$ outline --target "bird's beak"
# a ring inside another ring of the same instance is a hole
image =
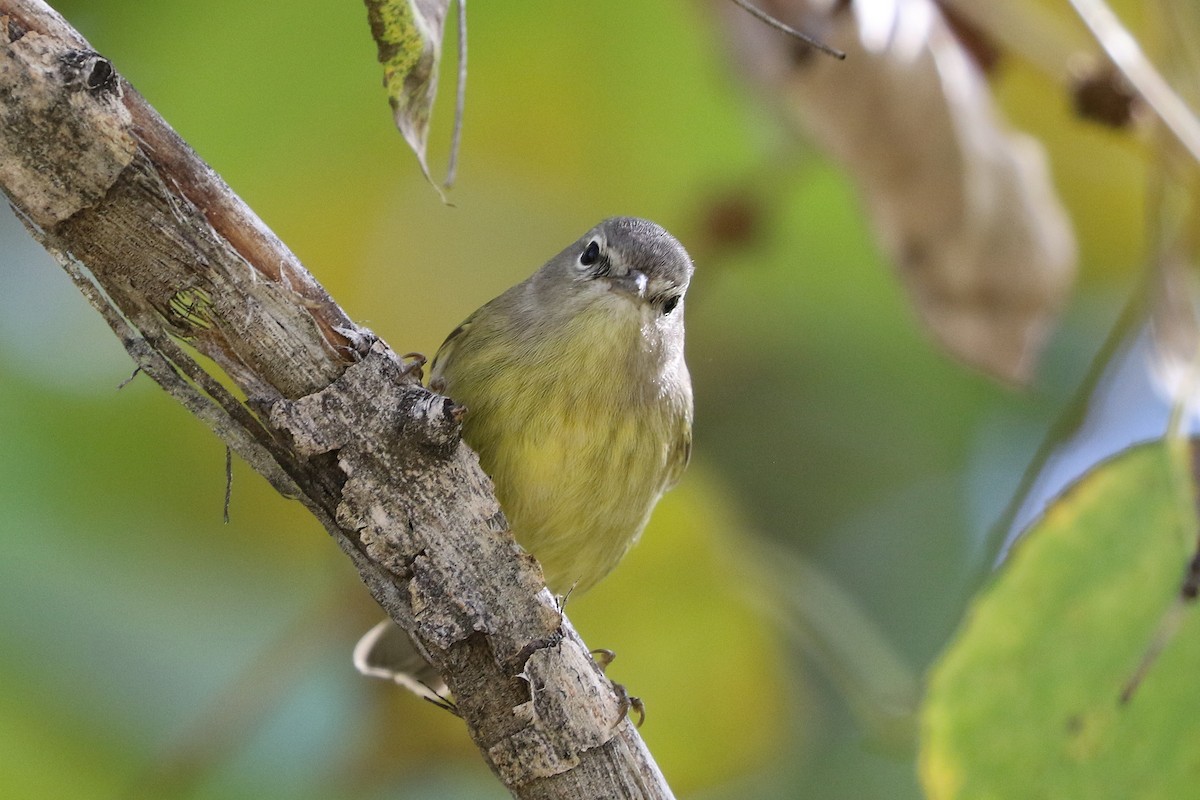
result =
[[[638,298],[645,299],[648,283],[648,278],[643,272],[636,270],[631,270],[627,275],[612,279],[613,285],[625,291]]]

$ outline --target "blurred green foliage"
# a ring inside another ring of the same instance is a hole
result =
[[[440,205],[393,126],[362,5],[314,1],[66,0],[55,4],[267,222],[348,311],[399,350],[431,352],[460,320],[607,214],[646,215],[671,229],[691,250],[698,267],[688,307],[689,353],[697,394],[695,461],[682,486],[664,500],[642,542],[610,580],[571,603],[571,616],[590,644],[619,652],[610,672],[649,704],[644,736],[678,794],[710,798],[918,798],[911,739],[871,741],[839,684],[814,667],[886,648],[915,681],[953,632],[985,562],[984,535],[1008,502],[1041,439],[1086,371],[1141,260],[1142,154],[1124,139],[1073,120],[1058,89],[1016,63],[1004,67],[997,90],[1016,121],[1046,141],[1084,252],[1082,285],[1031,389],[1013,393],[948,361],[928,343],[876,248],[846,180],[779,125],[769,106],[738,81],[704,6],[693,2],[489,3],[473,4],[466,126],[454,209]],[[379,614],[348,565],[310,517],[237,464],[230,526],[221,525],[224,447],[144,377],[116,392],[132,366],[92,311],[13,219],[0,222],[0,669],[0,795],[13,797],[496,798],[504,795],[453,717],[352,672],[349,648]],[[807,597],[762,551],[764,539],[846,591],[848,645],[829,663],[773,616]],[[449,139],[452,69],[446,69],[429,155],[436,175]],[[746,214],[749,235],[735,245],[713,233],[718,208]],[[764,597],[766,585],[795,598]]]

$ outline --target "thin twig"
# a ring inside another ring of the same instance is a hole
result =
[[[142,369],[140,365],[134,367],[134,369],[132,373],[118,384],[117,388],[118,392],[130,383],[141,373]]]
[[[818,50],[839,60],[844,60],[846,56],[845,52],[829,46],[810,35],[785,24],[745,0],[732,0],[735,4],[769,26],[796,38],[802,41]]]
[[[465,92],[467,73],[467,41],[466,0],[458,0],[458,72],[456,90],[455,118],[446,177],[443,185],[447,189],[452,188],[456,175],[458,155],[460,149],[465,107]]]
[[[1145,55],[1134,36],[1129,32],[1103,0],[1069,0],[1077,13],[1119,70],[1194,159],[1200,162],[1200,121],[1193,112],[1174,91]]]
[[[223,509],[223,521],[227,526],[230,522],[230,510],[232,490],[233,471],[232,468],[232,448],[226,444],[225,451],[225,491]]]

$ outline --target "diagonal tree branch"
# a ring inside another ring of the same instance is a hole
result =
[[[87,42],[51,8],[35,0],[0,0],[0,187],[35,236],[54,254],[142,369],[207,424],[280,491],[303,502],[329,531],[384,610],[411,634],[449,684],[470,734],[497,776],[519,798],[666,798],[671,792],[624,712],[621,701],[551,597],[534,560],[517,549],[475,455],[459,441],[460,407],[420,387],[418,365],[397,357],[376,335],[352,322],[290,252]]]

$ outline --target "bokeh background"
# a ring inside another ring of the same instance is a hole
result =
[[[921,675],[952,633],[993,554],[986,542],[1055,421],[1063,416],[1128,297],[1143,259],[1143,152],[1125,135],[1077,121],[1058,87],[1017,61],[997,73],[996,92],[1013,122],[1043,140],[1080,241],[1080,283],[1028,389],[1008,389],[947,359],[929,341],[875,245],[848,179],[784,125],[769,101],[740,80],[710,9],[698,2],[476,3],[470,9],[470,78],[455,207],[442,206],[392,125],[362,5],[321,0],[62,0],[55,4],[292,248],[352,317],[380,333],[396,350],[432,352],[465,315],[524,276],[605,215],[648,216],[675,232],[698,264],[686,317],[697,402],[694,464],[680,487],[663,500],[642,542],[612,577],[569,607],[588,644],[619,652],[609,672],[648,703],[644,736],[676,793],[693,798],[918,798],[911,714]],[[5,798],[503,798],[456,718],[351,670],[350,647],[379,614],[344,558],[311,517],[235,463],[231,524],[222,524],[224,446],[144,376],[117,390],[133,366],[101,321],[7,210],[0,210],[0,789]],[[453,69],[446,69],[430,147],[435,174],[445,161]]]

